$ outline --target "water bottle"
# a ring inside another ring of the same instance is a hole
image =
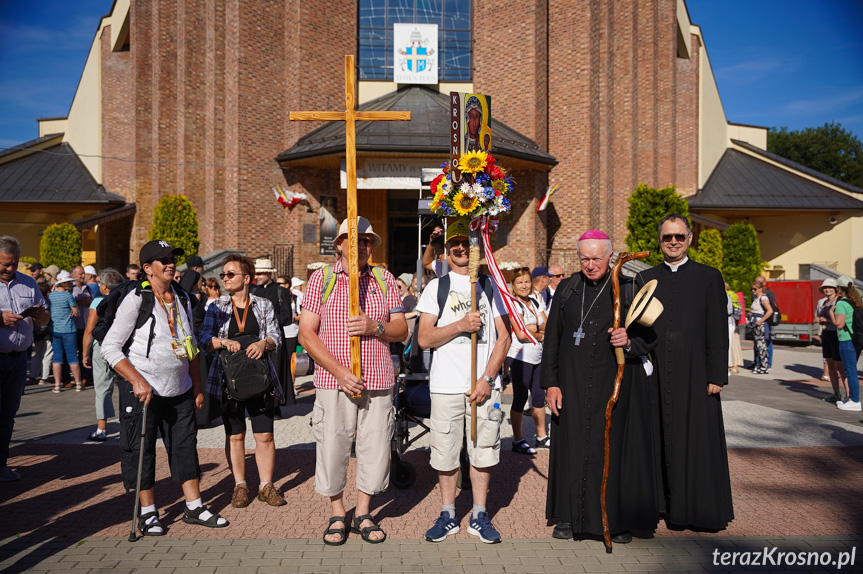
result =
[[[488,416],[488,420],[497,422],[502,423],[504,419],[504,414],[500,407],[500,403],[494,403],[493,408],[489,411]]]

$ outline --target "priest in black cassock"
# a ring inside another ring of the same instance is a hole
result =
[[[254,295],[268,299],[272,303],[280,331],[293,321],[290,303],[290,297],[287,291],[273,281],[273,275],[277,270],[273,267],[272,260],[265,258],[255,259],[255,284],[250,291]],[[288,381],[292,381],[290,373],[285,371],[289,367],[281,354],[286,351],[284,344],[270,354],[285,397],[285,405],[296,405],[296,394],[292,385],[287,385]],[[276,418],[281,418],[281,412],[277,404],[276,413]]]
[[[607,505],[610,531],[616,544],[631,542],[630,530],[654,530],[658,520],[658,492],[655,479],[649,391],[642,357],[650,352],[655,340],[651,329],[634,324],[628,329],[613,330],[613,296],[610,265],[612,256],[612,242],[602,231],[592,230],[582,235],[577,245],[582,270],[559,284],[548,315],[541,368],[541,385],[547,392],[546,399],[553,414],[551,424],[552,445],[550,455],[546,517],[559,520],[552,535],[556,538],[603,536],[600,491],[603,471],[605,411],[617,372],[614,347],[625,348],[626,364],[619,399],[612,415]],[[622,312],[624,316],[634,294],[632,282],[621,276]]]
[[[691,528],[710,530],[724,529],[734,517],[720,391],[728,382],[727,359],[728,353],[727,298],[722,277],[718,270],[689,260],[686,255],[693,236],[687,219],[677,214],[666,216],[659,227],[659,236],[664,262],[643,273],[644,280],[658,279],[656,293],[665,309],[654,325],[658,341],[654,351],[658,378],[653,380],[652,397],[658,461],[661,471],[665,502],[664,514],[667,525],[673,529]]]

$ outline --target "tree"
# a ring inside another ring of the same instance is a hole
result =
[[[749,222],[741,221],[733,224],[726,229],[722,235],[722,247],[724,255],[721,271],[727,283],[731,286],[733,291],[748,294],[750,285],[761,272],[761,255],[756,230]]]
[[[771,128],[768,134],[768,151],[856,187],[863,187],[863,144],[857,136],[841,127],[839,123],[830,122],[816,128],[809,127],[798,131],[789,131],[787,127]]]
[[[71,224],[65,222],[48,226],[43,233],[40,243],[40,259],[43,266],[57,265],[60,269],[69,270],[73,267],[82,263],[82,240],[81,235],[77,228]]]
[[[658,225],[663,218],[672,213],[677,213],[685,217],[689,222],[688,209],[688,204],[684,198],[677,193],[673,185],[660,189],[651,188],[644,184],[639,184],[629,198],[629,212],[627,222],[627,236],[625,240],[629,252],[650,251],[651,255],[643,261],[650,265],[655,265],[663,261],[663,256],[659,248],[658,235]]]
[[[710,228],[703,231],[699,234],[699,263],[713,267],[721,271],[724,256],[722,240],[722,235],[718,230]]]
[[[172,246],[181,248],[185,251],[184,255],[177,258],[177,263],[181,264],[188,258],[198,254],[199,241],[198,234],[198,224],[196,212],[190,201],[184,195],[168,195],[161,198],[154,209],[153,223],[148,236],[148,240],[164,240]]]

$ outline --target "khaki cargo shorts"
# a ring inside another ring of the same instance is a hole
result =
[[[471,410],[470,403],[465,394],[431,394],[430,441],[431,451],[430,466],[439,471],[450,471],[459,467],[459,456],[464,435],[468,437],[467,447],[470,464],[476,468],[485,468],[494,466],[500,461],[500,432],[501,422],[488,420],[488,414],[494,404],[500,402],[500,391],[493,390],[490,397],[483,404],[477,404],[477,442],[470,441]]]

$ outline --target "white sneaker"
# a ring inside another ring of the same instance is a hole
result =
[[[836,405],[838,409],[848,411],[856,411],[858,412],[862,410],[860,401],[852,401],[850,399],[844,402],[837,402]]]

